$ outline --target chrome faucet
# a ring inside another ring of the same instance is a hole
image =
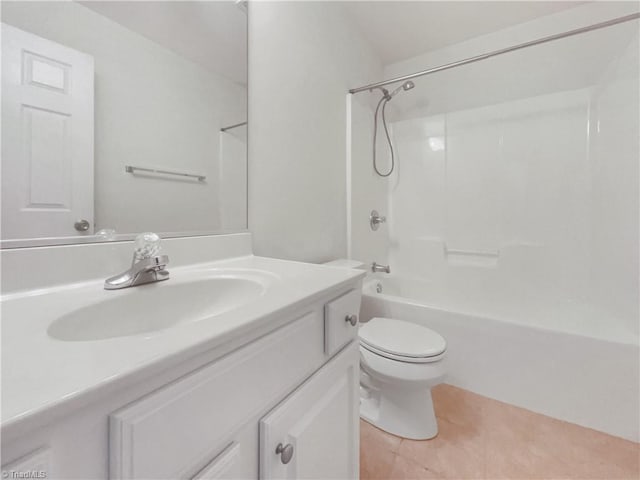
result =
[[[389,274],[390,272],[390,266],[388,265],[384,265],[378,264],[374,261],[371,266],[371,268],[372,272],[376,273],[377,272],[381,272]]]
[[[131,267],[123,273],[116,275],[105,280],[104,289],[111,290],[126,288],[165,280],[169,279],[169,273],[166,269],[169,259],[167,255],[156,255],[160,249],[160,237],[154,233],[149,232],[139,235],[136,239]]]

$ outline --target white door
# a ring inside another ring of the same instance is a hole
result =
[[[93,57],[2,23],[2,34],[2,239],[68,236],[93,233],[94,213],[93,185],[94,157],[94,74]],[[84,219],[89,225],[86,230],[77,230],[75,223]]]
[[[351,344],[260,421],[260,478],[265,479],[354,479],[358,478],[359,444],[359,398],[358,393],[359,371],[359,352],[357,342]]]

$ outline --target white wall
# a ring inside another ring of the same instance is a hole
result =
[[[396,76],[409,74],[422,70],[513,45],[596,23],[638,12],[638,2],[618,1],[595,1],[563,11],[477,37],[392,64],[385,65],[384,78],[392,78]],[[561,43],[574,41],[570,39],[566,39],[532,48],[538,51],[548,46],[556,49]],[[606,45],[594,45],[595,51],[589,52],[575,52],[582,58],[588,58],[600,48],[606,48]],[[549,66],[562,67],[557,61],[550,57],[546,59]],[[578,42],[595,33],[584,34],[572,38]],[[521,51],[495,58],[506,58],[524,53]],[[541,71],[542,78],[548,78],[548,71]],[[481,61],[476,66],[488,65],[487,61]],[[513,71],[503,71],[503,75],[512,75]],[[430,78],[441,78],[439,73]],[[564,79],[555,79],[557,84]],[[489,59],[489,64],[494,60]]]
[[[219,162],[220,170],[219,213],[223,230],[230,231],[247,229],[247,178],[248,173],[247,166],[247,125],[237,127],[220,133],[220,145]]]
[[[380,64],[370,48],[348,22],[340,4],[327,2],[252,2],[249,9],[249,139],[249,228],[253,234],[255,254],[307,261],[322,261],[346,256],[346,94],[349,88],[379,79],[382,73]]]
[[[114,228],[120,233],[150,230],[161,232],[219,229],[221,225],[218,206],[219,184],[219,127],[246,120],[246,89],[217,75],[75,2],[2,2],[2,20],[19,28],[91,55],[95,58],[95,214],[96,228]],[[207,183],[162,180],[134,176],[124,172],[124,165],[132,165],[158,167],[207,175]]]

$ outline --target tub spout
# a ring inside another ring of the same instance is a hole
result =
[[[377,272],[383,272],[389,274],[390,272],[390,266],[388,265],[384,265],[378,264],[374,261],[371,266],[371,268],[372,272],[376,273]]]

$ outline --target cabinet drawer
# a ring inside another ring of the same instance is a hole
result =
[[[271,404],[275,403],[309,375],[323,362],[321,310],[316,310],[254,342],[135,402],[110,415],[110,478],[128,479],[137,478],[155,479],[192,477],[204,469],[203,476],[210,473],[205,465],[227,445],[233,432]],[[212,466],[214,473],[218,470]]]
[[[357,336],[358,328],[358,321],[354,325],[349,321],[351,316],[355,315],[357,321],[359,313],[361,298],[361,289],[354,289],[339,297],[329,302],[325,306],[324,318],[325,332],[325,354],[332,355]]]

